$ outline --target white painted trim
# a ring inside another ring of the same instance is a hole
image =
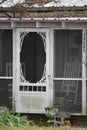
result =
[[[49,40],[50,36],[50,31],[48,29],[46,37],[46,45],[47,43],[46,48],[46,73],[47,71],[46,76],[47,78],[46,83],[47,89],[46,87],[47,93],[47,105],[50,105],[50,78],[49,80],[50,72],[49,64],[50,62],[50,56],[49,58],[50,52],[50,38]]]
[[[49,17],[51,18],[32,18],[34,19],[30,18],[20,18],[22,19],[18,18],[0,18],[0,21],[6,21],[4,22],[8,21],[6,22],[16,21],[20,21],[18,22],[25,21],[33,21],[31,22],[36,21],[54,21],[55,19],[55,23],[57,21],[69,21],[67,20],[72,21],[87,21],[87,17],[66,17],[56,18],[58,17],[53,18]]]
[[[20,86],[46,86],[46,84],[38,83],[19,83]]]
[[[49,29],[45,28],[27,28],[21,27],[23,28],[17,28],[18,32],[17,30],[18,34],[22,31],[23,33],[23,31],[26,32],[44,32],[48,33]]]
[[[13,77],[10,77],[0,76],[0,79],[13,79]]]
[[[83,29],[82,32],[82,114],[86,114],[86,29]]]
[[[43,21],[41,20],[46,21],[44,20],[49,21],[55,21],[53,20],[57,21],[55,20],[60,21],[67,21],[65,20],[69,21],[67,20],[72,21],[78,21],[76,20],[81,21],[87,21],[87,17],[81,17],[83,18],[79,17],[64,17],[58,18],[54,17],[56,18],[43,18],[45,19],[41,18],[33,18],[33,20],[30,18],[24,18],[20,19],[25,21],[27,20],[31,20],[34,21],[32,20],[38,21],[36,20]]]
[[[87,116],[87,112],[86,114],[80,113],[70,113],[71,116]]]
[[[78,81],[76,80],[81,81],[82,81],[82,78],[53,78],[54,82],[55,81],[59,80],[57,81],[67,80]]]
[[[53,29],[50,29],[49,43],[49,76],[50,74],[49,81],[49,88],[50,94],[49,92],[50,100],[50,106],[53,106],[53,98],[54,100],[53,95],[53,48],[54,40],[53,33]]]
[[[15,93],[16,93],[15,96],[16,100],[15,98],[16,102],[16,110],[17,112],[17,108],[19,96],[18,94],[19,90],[19,74],[20,76],[19,69],[19,64],[20,58],[19,60],[19,55],[20,49],[19,51],[20,46],[19,42],[20,44],[20,42],[18,29],[16,29],[16,35],[15,48],[15,70],[16,68],[15,75],[15,90],[16,88]]]
[[[42,94],[46,96],[46,92],[42,91],[19,91],[20,96],[21,95],[26,94],[30,94],[32,97],[33,94],[38,96],[38,94],[41,95],[42,95]]]
[[[34,28],[38,29],[39,27],[39,29],[43,28],[47,29],[48,28],[53,29],[51,28],[58,29],[67,29],[65,30],[70,29],[78,29],[78,30],[80,29],[87,28],[87,19],[85,18],[79,20],[79,18],[75,19],[69,18],[59,18],[61,19],[57,18],[45,18],[45,20],[44,20],[41,18],[34,18],[33,20],[30,18],[24,18],[25,20],[16,19],[17,18],[13,19],[9,19],[11,20],[7,19],[3,19],[3,21],[1,18],[0,23],[0,28],[3,29],[7,29],[22,28],[29,28],[27,29],[31,28],[35,29]]]
[[[13,29],[13,83],[12,96],[12,109],[15,113],[16,109],[16,103],[15,105],[16,97],[16,70],[17,72],[16,67],[16,55],[15,57],[16,53],[16,39],[17,41],[16,36],[16,29]]]

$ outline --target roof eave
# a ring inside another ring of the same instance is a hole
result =
[[[34,6],[28,7],[19,6],[7,7],[0,7],[0,12],[4,12],[8,11],[9,12],[14,11],[12,12],[16,11],[21,12],[22,11],[35,12],[44,12],[57,11],[83,11],[87,10],[87,6],[85,5],[83,6],[72,6],[68,7],[64,6],[58,7],[51,6],[53,7],[42,7],[44,6],[38,7],[32,7]]]
[[[0,21],[4,21],[7,22],[8,20],[8,22],[12,21],[17,22],[24,22],[22,21],[27,22],[27,21],[32,22],[37,22],[35,21],[42,22],[52,22],[50,21],[54,22],[52,21],[57,22],[62,22],[60,21],[71,22],[69,21],[77,22],[83,22],[81,21],[87,22],[87,17],[80,17],[82,18],[78,17],[63,17],[59,18],[0,18]]]

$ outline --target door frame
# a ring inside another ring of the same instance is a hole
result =
[[[20,108],[19,110],[20,106],[18,106],[19,103],[18,104],[19,100],[18,102],[19,98],[19,93],[20,95],[19,91],[19,87],[18,87],[20,84],[20,80],[19,82],[20,78],[19,80],[20,74],[20,70],[18,66],[20,65],[20,43],[19,45],[20,41],[20,37],[19,36],[20,32],[37,32],[37,33],[41,32],[45,32],[46,34],[46,96],[45,94],[46,102],[46,106],[44,107],[49,106],[50,101],[49,101],[50,99],[49,94],[50,96],[50,92],[49,88],[50,90],[49,85],[50,87],[49,82],[50,84],[49,77],[49,72],[50,74],[49,70],[50,72],[49,65],[49,29],[40,29],[28,28],[30,29],[26,28],[18,28],[14,30],[15,36],[14,35],[14,40],[15,42],[13,48],[14,46],[13,59],[13,69],[14,67],[13,72],[14,79],[13,84],[13,92],[14,90],[13,95],[13,106],[15,106],[14,108],[16,112],[21,112]],[[25,85],[35,85],[34,83],[32,84],[33,83],[29,83]],[[40,111],[42,113],[46,111]],[[32,94],[34,94],[33,92]],[[18,107],[18,110],[17,108]]]

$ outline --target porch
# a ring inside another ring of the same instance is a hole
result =
[[[73,29],[65,30],[58,29],[54,29],[51,31],[51,35],[50,36],[49,30],[43,29],[40,32],[40,29],[26,29],[22,28],[20,29],[16,29],[16,31],[15,31],[11,29],[1,29],[0,32],[0,94],[0,106],[6,106],[11,109],[12,109],[12,105],[13,103],[13,108],[16,112],[29,113],[43,113],[45,112],[44,107],[47,106],[53,106],[58,109],[63,111],[67,111],[71,113],[79,113],[86,114],[87,110],[86,103],[87,96],[86,95],[87,90],[86,85],[86,76],[87,78],[86,69],[86,37],[87,33],[86,30],[77,29],[77,30]],[[25,57],[30,58],[28,63],[27,58],[25,61]],[[27,40],[25,39],[28,38]]]

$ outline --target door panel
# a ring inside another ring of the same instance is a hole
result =
[[[50,55],[46,52],[48,52],[48,31],[46,30],[41,30],[35,31],[37,30],[22,29],[18,29],[17,32],[17,51],[16,49],[17,53],[16,52],[17,57],[16,62],[17,60],[16,82],[17,86],[16,87],[16,110],[17,112],[34,113],[44,113],[44,107],[48,106],[49,104],[49,84],[49,80],[47,75],[49,75],[49,71],[47,68],[49,65],[48,55]]]

